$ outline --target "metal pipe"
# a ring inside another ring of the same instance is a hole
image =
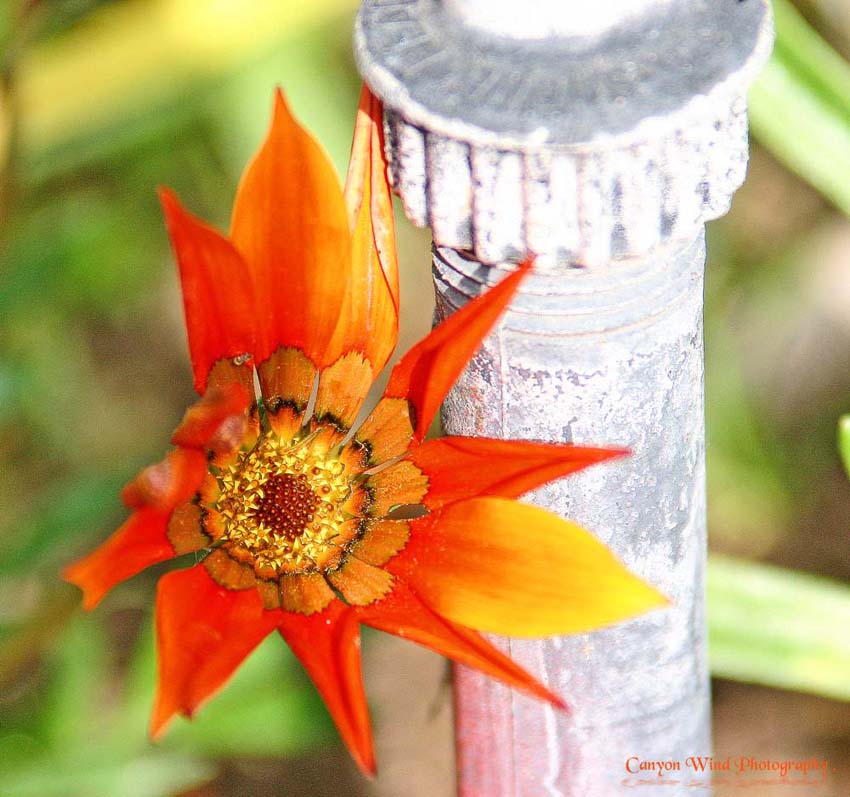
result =
[[[455,684],[458,770],[463,795],[549,795],[604,796],[618,793],[627,759],[684,761],[689,755],[710,755],[709,694],[704,617],[705,519],[702,336],[701,331],[704,243],[701,233],[696,240],[611,271],[574,270],[565,274],[537,276],[528,281],[497,330],[490,336],[444,405],[444,423],[450,434],[579,441],[601,440],[633,447],[633,458],[623,464],[587,471],[538,491],[530,499],[590,528],[638,573],[673,599],[674,608],[589,635],[538,641],[502,640],[503,649],[568,700],[572,712],[566,716],[509,690],[474,671],[457,667]],[[483,269],[449,249],[436,249],[434,259],[439,316],[448,315],[504,272],[498,268]]]
[[[459,787],[465,797],[569,796],[598,797],[627,793],[628,759],[675,760],[711,753],[704,613],[705,513],[701,319],[705,221],[723,214],[744,176],[747,157],[746,88],[770,50],[771,22],[767,0],[600,0],[590,12],[573,4],[534,0],[523,22],[510,0],[364,0],[358,19],[354,45],[363,76],[385,104],[391,178],[412,221],[433,228],[437,315],[446,315],[504,275],[512,262],[534,253],[539,267],[444,404],[444,423],[448,433],[628,445],[636,453],[627,461],[589,471],[535,493],[531,499],[580,522],[613,548],[630,567],[674,598],[675,608],[586,636],[537,641],[502,640],[513,657],[560,692],[574,708],[566,717],[459,667],[455,686]],[[671,795],[689,793],[684,776],[680,786],[644,787],[640,793]]]

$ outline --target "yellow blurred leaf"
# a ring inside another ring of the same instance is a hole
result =
[[[126,1],[102,9],[59,38],[45,42],[26,53],[20,64],[18,90],[20,107],[22,146],[25,152],[37,151],[63,139],[105,127],[128,110],[171,95],[200,79],[227,73],[294,33],[355,12],[356,0],[188,0],[153,0],[138,2]]]

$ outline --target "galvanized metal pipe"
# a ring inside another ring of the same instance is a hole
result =
[[[574,710],[566,717],[461,668],[456,673],[459,788],[465,797],[605,796],[629,793],[627,760],[684,760],[711,751],[704,615],[705,507],[701,321],[705,222],[724,213],[744,176],[747,157],[746,87],[770,50],[771,22],[767,0],[600,0],[592,5],[548,0],[364,0],[355,35],[355,50],[365,79],[385,104],[390,175],[412,221],[432,228],[438,316],[446,315],[507,273],[510,261],[537,254],[537,270],[447,400],[443,417],[448,433],[627,445],[636,452],[628,461],[597,468],[540,491],[531,499],[582,523],[612,547],[631,568],[673,597],[675,608],[586,636],[540,641],[502,640],[513,657],[564,695]],[[690,793],[685,776],[680,786],[642,787],[643,795]]]
[[[690,755],[710,755],[709,694],[704,617],[705,519],[702,335],[701,330],[704,242],[702,236],[612,271],[579,270],[529,279],[497,330],[489,337],[444,406],[444,423],[448,433],[529,439],[603,441],[631,446],[632,460],[578,474],[537,492],[531,500],[586,525],[638,573],[674,600],[673,608],[594,634],[540,641],[500,640],[503,649],[570,701],[571,714],[560,714],[465,668],[457,668],[455,685],[458,763],[461,794],[506,797],[510,795],[616,795],[627,773],[627,759],[684,761]],[[483,268],[448,249],[436,249],[433,262],[440,316],[448,315],[504,272],[501,268]],[[656,793],[678,794],[668,784]]]

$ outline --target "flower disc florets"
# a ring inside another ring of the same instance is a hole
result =
[[[345,510],[355,489],[349,467],[313,434],[298,441],[282,440],[271,430],[262,435],[252,449],[239,454],[233,463],[221,469],[217,475],[220,491],[215,507],[221,517],[221,544],[233,558],[252,566],[259,577],[267,579],[283,574],[322,571],[339,563],[345,544],[357,535],[357,524],[351,524],[352,515]]]

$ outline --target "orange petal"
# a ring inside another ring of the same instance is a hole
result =
[[[294,119],[279,89],[276,94],[273,120],[267,138],[242,177],[235,200],[230,237],[249,266],[257,287],[255,360],[260,364],[282,345],[300,349],[319,367],[333,363],[342,352],[329,347],[348,292],[351,261],[351,238],[340,184],[330,162],[315,140]]]
[[[348,604],[357,606],[368,605],[383,597],[390,591],[393,580],[393,576],[385,570],[370,564],[351,555],[339,569],[328,572],[326,577],[330,583],[342,596]]]
[[[428,491],[423,500],[426,506],[435,509],[452,502],[477,496],[493,495],[514,498],[544,484],[597,463],[629,454],[627,450],[548,444],[526,441],[510,441],[482,438],[446,437],[428,441],[411,451],[407,459],[427,474]]]
[[[405,520],[397,520],[378,519],[366,521],[361,537],[352,545],[351,552],[357,559],[372,565],[381,566],[387,562],[404,548],[410,536],[410,529],[409,522]]]
[[[207,460],[204,452],[196,449],[177,448],[169,452],[164,460],[145,468],[130,482],[122,489],[121,498],[125,505],[131,508],[151,508],[166,514],[179,504],[185,502],[199,490],[207,472]]]
[[[156,606],[158,661],[158,682],[150,729],[154,738],[161,735],[172,718],[178,713],[191,717],[200,706],[222,688],[244,659],[276,626],[280,612],[266,612],[256,590],[231,591],[217,585],[202,566],[168,573],[159,581]]]
[[[149,508],[145,508],[133,513],[125,523],[104,543],[88,556],[66,567],[61,574],[65,580],[81,588],[84,594],[83,607],[87,610],[93,609],[114,586],[153,564],[175,557],[175,551],[167,537],[168,514]]]
[[[209,547],[212,542],[212,538],[208,536],[204,530],[202,518],[202,509],[196,501],[192,500],[181,504],[173,510],[167,525],[167,537],[177,555],[198,551]]]
[[[364,85],[361,94],[345,191],[345,200],[350,226],[353,231],[351,283],[333,341],[344,352],[359,350],[370,363],[375,373],[379,373],[394,349],[398,337],[399,285],[393,211],[384,153],[382,108],[379,102]]]
[[[368,477],[366,484],[371,500],[368,510],[369,515],[380,517],[387,515],[395,506],[419,504],[428,491],[429,483],[428,476],[408,459],[404,459]]]
[[[422,440],[442,401],[513,296],[521,279],[532,269],[532,261],[527,261],[501,282],[454,313],[407,353],[393,369],[384,397],[408,398],[415,410],[414,441]]]
[[[313,389],[317,370],[313,362],[296,348],[280,347],[259,367],[259,379],[267,410],[271,414],[272,427],[276,425],[275,415],[282,413],[284,425],[294,433],[301,425],[301,415],[307,405]]]
[[[279,598],[282,608],[289,612],[296,612],[306,615],[312,615],[325,609],[336,599],[336,595],[320,573],[305,573],[281,576],[279,584]]]
[[[587,531],[540,508],[505,499],[488,497],[457,502],[411,523],[411,538],[406,548],[384,567],[407,580],[415,591],[438,613],[467,627],[509,636],[528,637],[580,633],[610,625],[670,603],[653,588],[626,570],[611,552]]]
[[[357,431],[355,438],[364,448],[367,453],[367,465],[377,465],[406,452],[412,439],[415,420],[411,411],[411,404],[404,398],[385,397],[380,399],[369,416]]]
[[[170,190],[161,189],[160,197],[180,274],[191,359],[196,390],[204,393],[210,371],[218,360],[237,357],[254,351],[254,290],[251,280],[252,275],[231,242],[219,232],[183,209],[175,195]],[[247,362],[241,367],[251,369]]]
[[[279,630],[314,682],[338,728],[340,735],[361,770],[368,775],[374,775],[376,770],[368,710],[361,675],[359,623],[352,609],[335,599],[326,610],[309,615],[283,612]]]
[[[251,398],[243,386],[236,383],[231,383],[216,387],[211,387],[201,399],[188,408],[170,441],[175,445],[187,448],[212,449],[220,448],[232,450],[238,447],[242,440],[240,429],[244,432],[245,411],[251,402]],[[230,422],[234,417],[237,423]]]
[[[349,429],[366,397],[374,379],[375,373],[369,363],[359,352],[350,351],[339,359],[332,365],[322,371],[316,398],[315,417],[320,420],[325,419],[343,429]]]
[[[228,590],[239,591],[254,588],[258,583],[254,569],[247,563],[239,561],[233,557],[223,548],[217,548],[205,557],[201,565],[208,573],[216,584]]]
[[[475,668],[509,685],[564,708],[563,701],[498,650],[476,632],[463,628],[436,614],[404,583],[397,580],[391,593],[380,602],[356,610],[359,619],[364,624],[418,643],[454,660]]]

